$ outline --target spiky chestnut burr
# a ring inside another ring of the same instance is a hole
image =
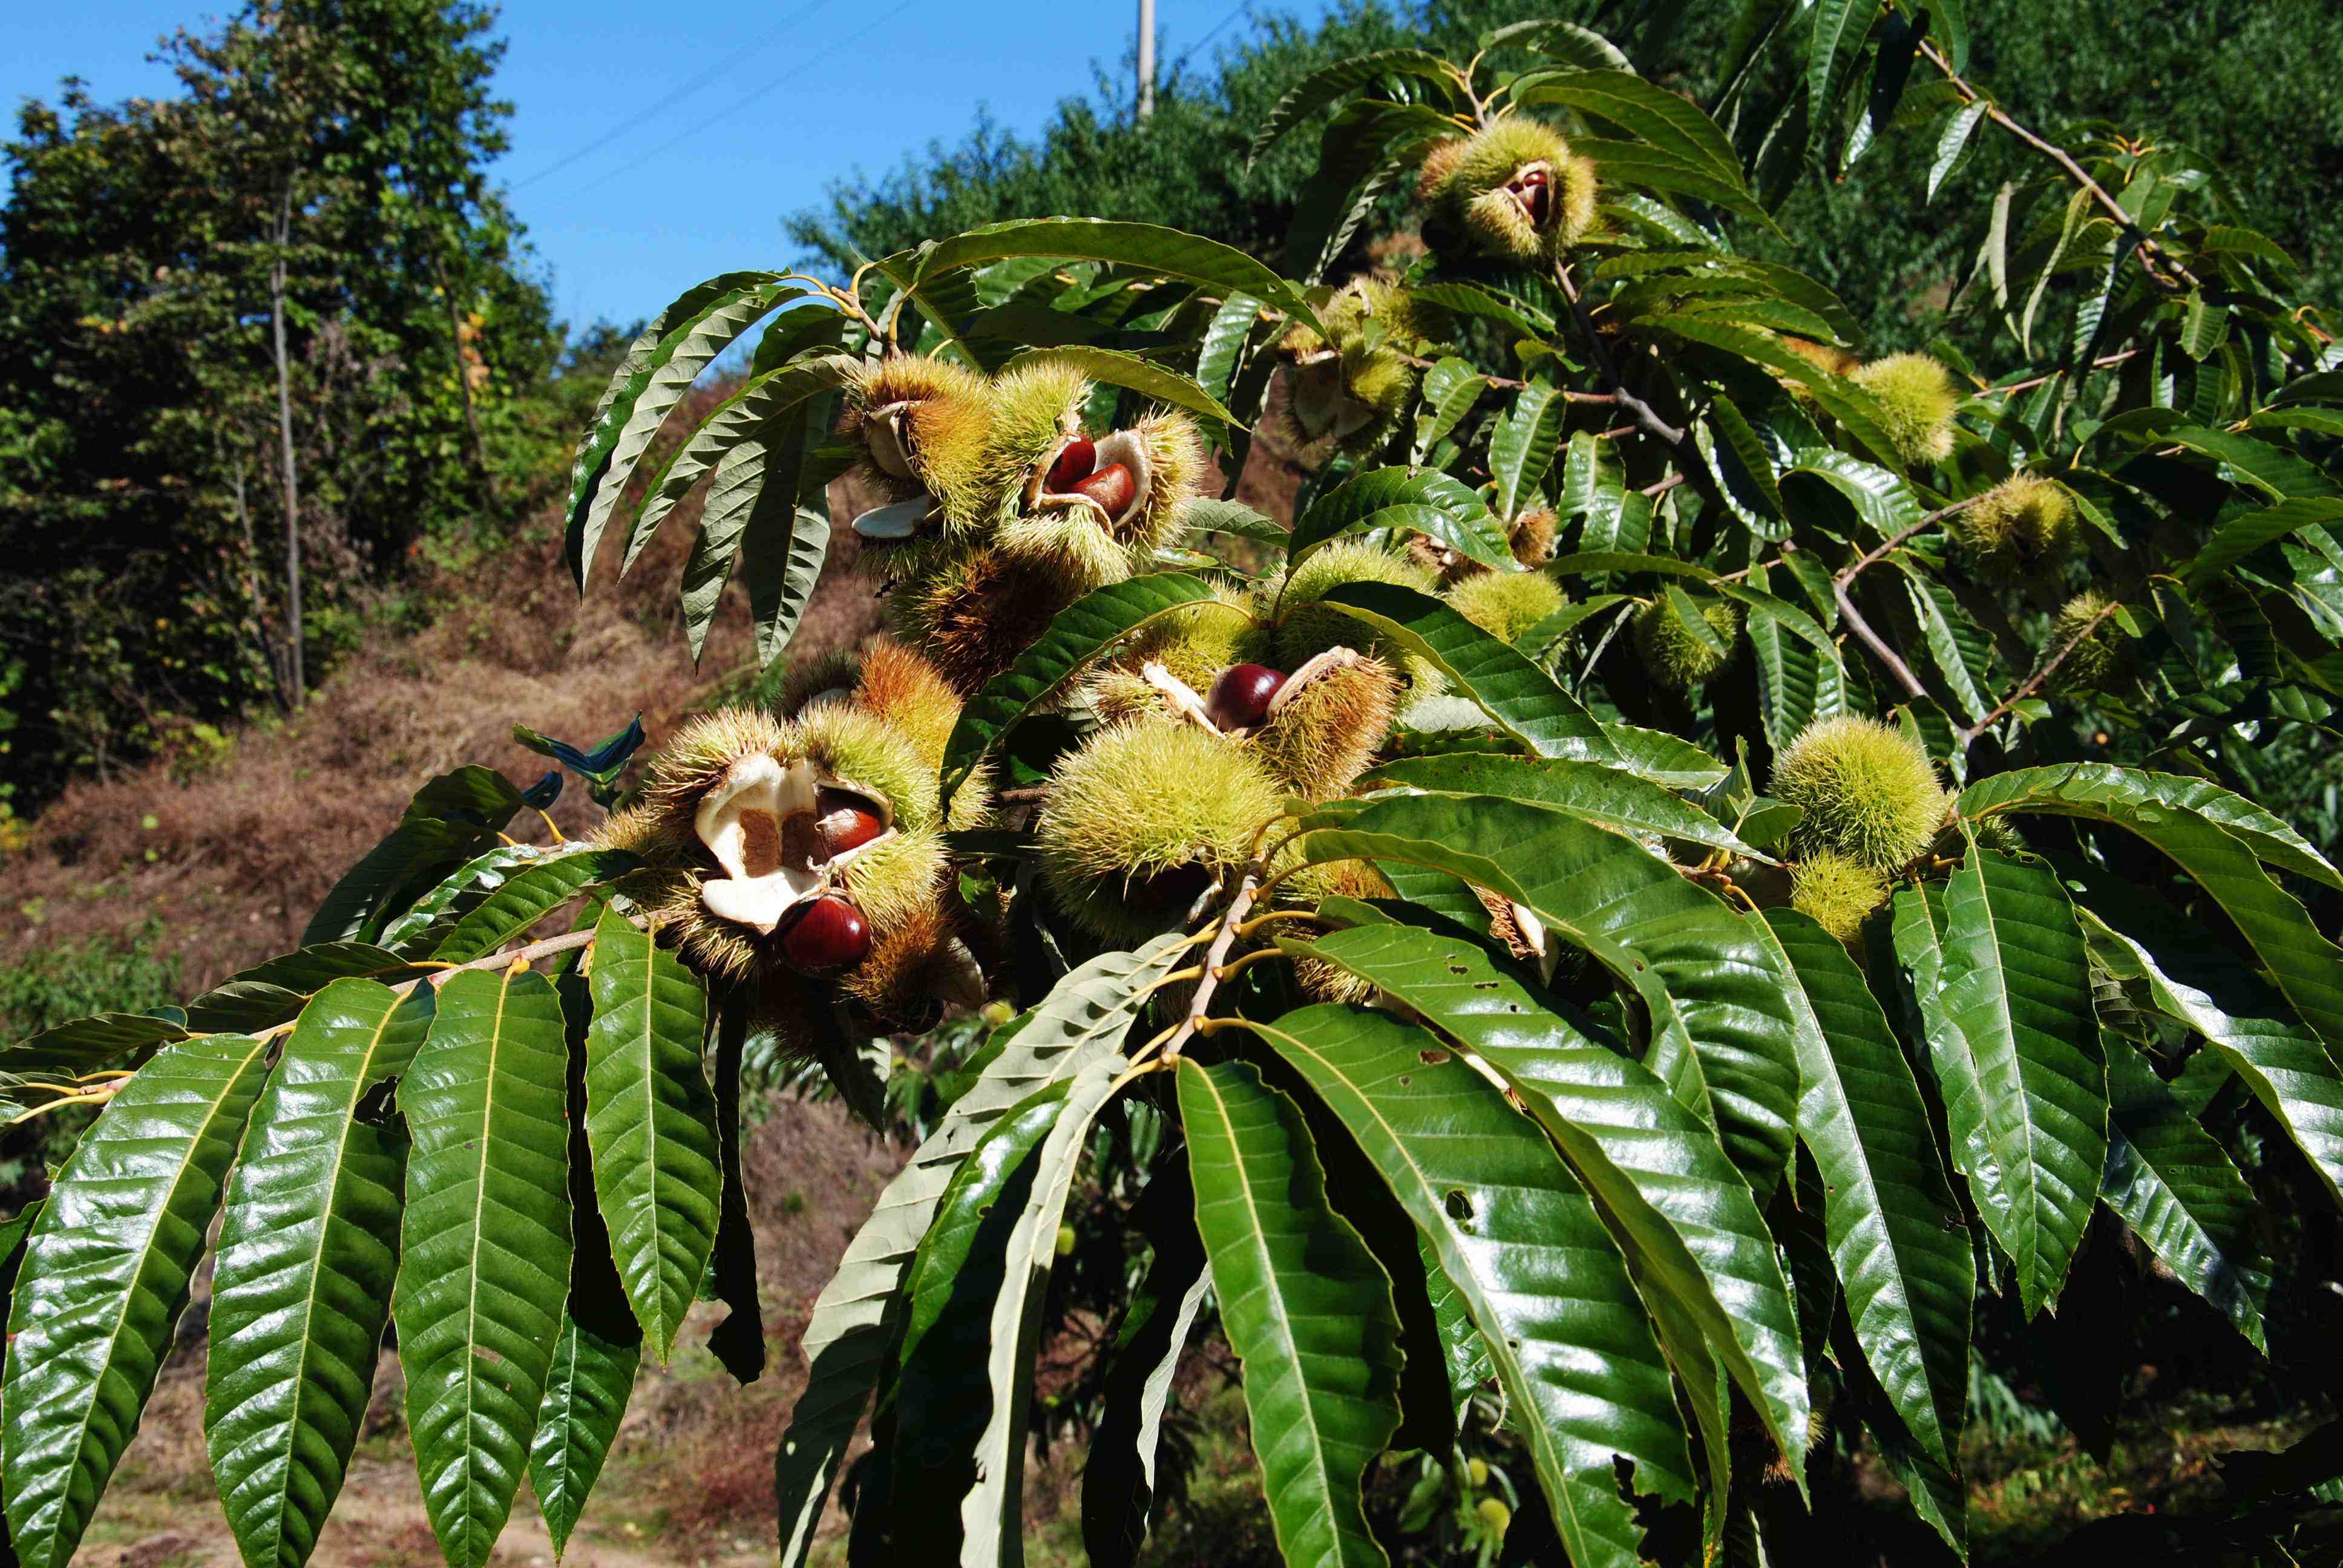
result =
[[[1843,944],[1853,944],[1868,915],[1886,898],[1888,883],[1885,874],[1848,856],[1826,849],[1811,853],[1791,865],[1791,907],[1813,918]]]
[[[2002,482],[1975,504],[1946,521],[1964,564],[1979,578],[1998,585],[2015,585],[2066,560],[2077,546],[2079,532],[2076,504],[2070,492],[2055,479],[2033,473],[2019,473]]]
[[[1740,606],[1721,597],[1684,594],[1713,637],[1723,645],[1721,649],[1684,618],[1674,595],[1663,594],[1637,612],[1632,627],[1636,650],[1646,672],[1657,682],[1674,690],[1686,690],[1714,678],[1729,666],[1741,628]]]
[[[1841,715],[1816,721],[1803,731],[1776,758],[1771,793],[1805,813],[1790,836],[1793,849],[1803,857],[1833,852],[1881,873],[1894,873],[1917,857],[1935,839],[1945,822],[1948,799],[1924,749],[1900,730],[1860,715]]]
[[[977,373],[950,361],[898,354],[852,371],[843,388],[840,436],[857,454],[856,474],[884,500],[852,520],[854,530],[883,549],[911,541],[962,535],[978,525],[990,509],[985,456],[991,415],[985,382]]]
[[[1075,922],[1102,940],[1133,943],[1182,924],[1196,900],[1248,854],[1255,832],[1278,813],[1282,792],[1245,748],[1194,724],[1142,720],[1101,730],[1061,765],[1034,829],[1042,879],[1055,903]]]
[[[1509,645],[1567,604],[1566,595],[1554,578],[1538,571],[1488,570],[1462,578],[1448,588],[1445,597],[1450,606],[1478,628]]]
[[[1559,131],[1524,116],[1500,116],[1462,144],[1445,144],[1428,157],[1420,187],[1434,209],[1424,233],[1435,249],[1465,251],[1522,265],[1560,259],[1584,238],[1594,221],[1597,181],[1593,163],[1574,154]]]
[[[1437,578],[1429,568],[1403,555],[1359,538],[1342,539],[1313,553],[1282,580],[1264,582],[1254,590],[1254,618],[1271,628],[1272,664],[1292,670],[1314,655],[1340,646],[1352,646],[1383,659],[1399,674],[1411,694],[1439,690],[1444,682],[1432,661],[1372,631],[1363,621],[1321,602],[1333,589],[1356,582],[1379,582],[1405,587],[1431,596],[1438,592]]]
[[[2062,692],[2102,689],[2131,674],[2134,664],[2131,638],[2110,609],[2113,601],[2103,592],[2092,588],[2067,600],[2054,618],[2050,646],[2053,650],[2066,649],[2065,657],[2051,678],[2051,689]]]
[[[1323,334],[1298,321],[1279,339],[1278,349],[1286,361],[1282,397],[1273,402],[1266,418],[1272,437],[1302,462],[1321,463],[1339,450],[1356,454],[1373,451],[1388,440],[1414,389],[1417,376],[1410,357],[1423,357],[1453,331],[1449,315],[1385,279],[1362,276],[1334,292],[1317,310]]]
[[[1961,398],[1946,367],[1927,355],[1906,352],[1858,366],[1848,377],[1872,393],[1880,408],[1882,427],[1899,459],[1908,466],[1937,463],[1950,456],[1954,445],[1953,424]]]

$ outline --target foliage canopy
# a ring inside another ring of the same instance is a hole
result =
[[[737,1147],[743,1062],[779,1056],[879,1119],[895,1090],[867,1042],[981,1003],[990,1033],[921,1107],[924,1140],[856,1237],[802,1335],[810,1377],[776,1461],[783,1561],[801,1563],[860,1423],[849,1561],[1019,1562],[1028,1439],[1085,1432],[1084,1536],[1094,1562],[1133,1562],[1169,1483],[1161,1424],[1181,1349],[1212,1320],[1236,1354],[1279,1546],[1291,1563],[1378,1564],[1392,1543],[1366,1505],[1377,1455],[1430,1453],[1413,1527],[1455,1561],[1752,1563],[1808,1552],[1838,1442],[1867,1440],[1952,1552],[1968,1539],[1960,1459],[1973,1344],[1996,1323],[2120,1342],[2126,1295],[2170,1281],[2216,1332],[2324,1386],[2331,1362],[2280,1235],[2330,1236],[2343,1184],[2343,871],[2255,796],[2260,752],[2330,739],[2343,659],[2343,357],[2283,246],[2236,222],[2215,168],[2100,127],[2048,133],[1967,75],[1979,47],[1958,5],[1913,13],[1825,1],[1750,28],[1711,107],[1655,85],[1604,36],[1558,20],[1498,28],[1462,60],[1405,47],[1327,64],[1259,118],[1254,154],[1329,116],[1279,263],[1163,225],[1068,216],[980,226],[860,262],[848,283],[741,270],[688,291],[634,341],[578,449],[568,513],[573,568],[637,552],[679,498],[707,487],[680,605],[696,638],[736,574],[777,658],[823,566],[842,477],[902,639],[793,667],[773,701],[693,720],[628,785],[636,729],[588,750],[521,731],[617,809],[588,842],[523,843],[508,829],[548,797],[475,768],[435,779],[282,957],[178,1008],[71,1021],[0,1053],[18,1101],[106,1107],[19,1237],[0,1439],[14,1549],[36,1568],[69,1561],[143,1405],[212,1219],[224,1211],[206,1422],[220,1492],[248,1563],[304,1562],[340,1483],[386,1323],[396,1323],[427,1509],[451,1564],[484,1563],[527,1471],[558,1543],[591,1493],[645,1347],[663,1356],[696,1294],[729,1307],[710,1342],[743,1380],[765,1357]],[[1831,286],[1769,256],[1799,185],[1897,136],[1930,146],[1933,182],[1992,137],[2027,153],[1961,224],[1960,342],[1882,354]],[[713,357],[764,321],[752,372],[654,468],[652,437]],[[1290,528],[1217,494],[1257,443],[1309,467]],[[1415,186],[1425,243],[1371,278],[1339,270],[1384,196]],[[1074,1318],[1115,1328],[1071,1385],[1036,1392],[1038,1350]],[[2115,1382],[2080,1372],[2051,1396],[2078,1433],[2100,1429]],[[2278,1469],[2296,1503],[2332,1479],[2313,1444]],[[1088,1240],[1066,1220],[1080,1191],[1113,1218]]]

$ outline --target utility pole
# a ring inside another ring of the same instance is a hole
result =
[[[1154,100],[1155,47],[1154,0],[1138,0],[1137,90],[1137,118],[1143,122],[1151,116]]]

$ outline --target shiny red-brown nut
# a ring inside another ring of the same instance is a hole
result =
[[[1078,482],[1090,477],[1096,468],[1095,445],[1089,437],[1078,436],[1069,442],[1060,452],[1052,463],[1045,481],[1046,488],[1057,494],[1071,490]]]
[[[1534,168],[1525,171],[1513,182],[1513,186],[1534,226],[1543,226],[1551,204],[1552,195],[1550,176],[1545,169]]]
[[[1071,488],[1098,503],[1110,518],[1120,518],[1131,504],[1136,490],[1135,479],[1128,466],[1119,463],[1111,464],[1075,484]]]
[[[1205,700],[1206,716],[1222,731],[1254,728],[1265,720],[1269,704],[1288,679],[1284,673],[1259,664],[1239,664],[1226,668],[1215,681]]]
[[[810,902],[783,936],[782,951],[791,963],[809,971],[830,970],[858,962],[870,952],[872,940],[868,922],[853,905],[836,896],[824,896]]]
[[[884,824],[861,798],[842,790],[825,789],[819,793],[817,808],[820,826],[830,857],[844,854],[880,837],[884,830]]]

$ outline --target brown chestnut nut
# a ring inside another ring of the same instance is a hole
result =
[[[1111,519],[1119,518],[1130,506],[1136,493],[1136,481],[1129,467],[1121,463],[1113,463],[1080,480],[1072,487],[1073,490],[1094,500]]]
[[[1072,489],[1079,481],[1088,478],[1096,468],[1095,444],[1089,437],[1077,436],[1060,451],[1048,471],[1044,487],[1051,492],[1064,493]]]
[[[862,798],[843,790],[826,789],[820,791],[817,805],[820,826],[829,855],[833,857],[849,852],[881,836],[885,826]]]
[[[1266,719],[1269,704],[1288,679],[1284,673],[1259,664],[1241,664],[1229,667],[1217,678],[1204,703],[1207,717],[1222,731],[1255,728]]]
[[[1511,186],[1534,226],[1544,227],[1552,202],[1551,176],[1546,169],[1533,166],[1518,176]]]
[[[835,895],[826,895],[809,903],[783,937],[782,951],[792,964],[808,970],[831,970],[858,962],[870,952],[872,940],[868,922],[853,905]]]

